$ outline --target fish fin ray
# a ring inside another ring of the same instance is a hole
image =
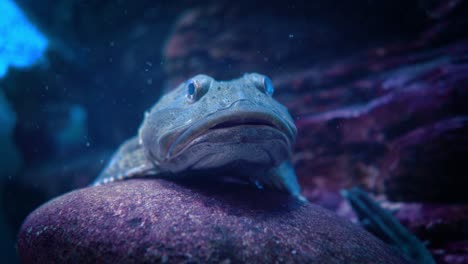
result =
[[[277,190],[291,194],[294,197],[301,201],[305,202],[308,200],[301,195],[301,188],[298,182],[292,163],[289,161],[285,161],[275,168],[271,170],[266,174],[256,178],[256,183],[267,188]]]
[[[113,155],[110,161],[93,183],[92,185],[95,186],[115,181],[136,177],[140,177],[148,175],[153,175],[158,173],[157,169],[153,163],[147,159],[144,150],[137,137],[133,137],[124,142]]]

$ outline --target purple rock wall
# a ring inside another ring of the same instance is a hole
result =
[[[395,28],[382,26],[374,16],[379,16],[384,20],[389,18],[387,13],[376,7],[368,6],[360,13],[351,9],[340,18],[327,8],[298,6],[302,12],[288,10],[290,16],[281,16],[282,12],[278,11],[274,20],[260,11],[254,16],[242,5],[233,8],[228,4],[210,5],[189,11],[180,17],[164,48],[165,68],[169,78],[167,84],[168,88],[197,73],[207,73],[218,79],[235,77],[244,72],[259,71],[271,76],[276,88],[275,97],[287,106],[295,119],[299,135],[293,160],[306,196],[312,201],[334,210],[338,209],[342,201],[338,193],[340,189],[358,185],[392,200],[427,203],[466,203],[467,172],[466,168],[468,143],[467,139],[468,97],[468,35],[466,31],[468,8],[462,1],[418,1],[423,14],[405,4],[399,3],[405,10],[386,8],[393,11]],[[461,241],[447,234],[426,240],[449,244],[453,241],[459,255],[438,258],[441,262],[454,263],[468,256],[466,233]],[[450,222],[451,210],[439,216],[438,221]],[[357,23],[356,17],[369,16],[369,21]],[[440,253],[440,247],[430,243],[431,249]],[[405,16],[411,17],[411,26],[405,24]],[[373,23],[380,25],[377,31],[372,27]],[[273,13],[267,6],[265,13]],[[463,216],[464,221],[468,221],[468,216]]]
[[[450,8],[426,3],[432,14],[438,14],[439,20],[426,22],[425,26],[415,30],[413,37],[399,35],[387,44],[373,44],[383,41],[381,36],[367,36],[370,46],[361,44],[360,48],[346,56],[331,55],[311,44],[319,42],[328,43],[338,50],[348,50],[342,45],[335,44],[333,40],[343,38],[344,30],[331,39],[316,32],[313,27],[301,33],[301,45],[293,47],[290,41],[295,41],[293,32],[286,39],[262,27],[273,22],[268,17],[256,16],[257,26],[252,26],[250,14],[237,5],[235,9],[229,5],[212,5],[187,12],[177,22],[164,50],[169,87],[199,72],[204,72],[220,78],[247,71],[261,70],[271,74],[275,82],[277,99],[287,105],[296,120],[299,131],[299,139],[294,159],[309,199],[320,200],[313,192],[336,191],[341,188],[359,184],[375,190],[386,189],[380,184],[381,170],[386,169],[382,161],[389,152],[393,142],[413,130],[450,117],[467,115],[468,109],[464,103],[467,96],[468,65],[465,58],[468,50],[468,42],[458,35],[451,33],[455,29],[448,27],[454,24],[461,26],[459,15],[454,11],[458,2],[454,1]],[[303,16],[297,15],[284,22],[281,16],[274,22],[280,27],[287,24],[292,28],[306,28],[311,25]],[[331,27],[343,27],[339,20],[331,19]]]

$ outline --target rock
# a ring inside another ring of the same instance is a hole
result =
[[[446,245],[444,249],[436,251],[435,254],[434,254],[438,263],[447,264],[461,264],[468,263],[468,241],[464,240],[466,241],[451,243]]]
[[[72,262],[76,263],[155,262],[242,262],[263,263],[267,262],[332,263],[400,263],[405,261],[385,244],[358,227],[327,210],[312,204],[302,204],[288,196],[278,193],[258,190],[245,185],[220,183],[201,186],[194,183],[178,183],[153,179],[135,179],[75,191],[55,199],[31,213],[25,221],[19,234],[18,249],[22,263]]]
[[[421,241],[424,242],[427,248],[432,254],[437,263],[448,263],[452,264],[459,263],[467,263],[468,259],[468,238],[467,234],[468,228],[468,206],[463,204],[423,203],[393,202],[389,202],[385,197],[381,196],[376,198],[381,207],[393,213],[394,217],[414,235]],[[349,219],[353,222],[358,222],[357,216],[347,201],[343,201],[336,211],[339,215]]]
[[[390,147],[390,151],[382,167],[385,192],[391,200],[410,201],[455,202],[468,202],[466,192],[468,169],[466,165],[468,161],[468,116],[463,116],[443,120],[415,130],[394,141]]]
[[[459,240],[468,239],[460,230],[468,230],[468,206],[460,204],[445,204],[413,203],[399,203],[398,209],[396,211],[394,216],[398,219],[409,229],[424,240],[433,240],[441,243],[448,240],[445,238],[439,236],[444,235],[453,240]]]
[[[394,216],[414,234],[423,241],[427,241],[427,246],[438,263],[467,263],[468,259],[468,206],[460,204],[443,204],[399,203],[395,212]]]
[[[440,53],[436,57],[424,63],[416,63],[403,69],[394,69],[379,77],[371,74],[357,83],[368,83],[370,91],[366,94],[370,101],[363,102],[345,98],[346,93],[333,93],[332,90],[343,92],[343,87],[330,88],[317,93],[313,103],[316,112],[300,115],[296,122],[299,132],[297,146],[294,158],[300,179],[304,185],[307,197],[319,201],[324,199],[314,194],[316,188],[337,192],[340,188],[348,188],[357,184],[371,189],[382,190],[383,187],[379,179],[389,165],[384,161],[388,156],[393,142],[413,131],[429,125],[440,120],[449,119],[459,115],[464,117],[468,112],[468,108],[464,102],[468,97],[468,89],[463,83],[467,81],[466,66],[455,61],[443,61]],[[288,107],[298,112],[304,112],[309,105],[299,99]],[[449,143],[458,147],[460,154],[467,143],[461,135]],[[424,149],[425,140],[413,140],[412,147]],[[329,94],[331,103],[320,105],[320,95]],[[411,194],[402,189],[393,188],[394,196]],[[422,163],[413,163],[412,168],[428,172]],[[427,159],[437,160],[440,155],[435,152],[428,153]],[[403,148],[400,153],[392,156],[409,155],[409,148]],[[430,174],[439,179],[446,177],[439,169],[437,176],[434,172]],[[464,52],[462,46],[446,47],[454,53],[459,48]],[[351,85],[345,89],[358,89],[355,86]],[[463,170],[460,162],[452,162],[458,164],[458,168]],[[463,159],[464,155],[456,155],[457,159]],[[448,160],[451,155],[446,155],[444,159]],[[441,141],[439,147],[444,148]],[[420,54],[422,60],[425,54]],[[451,171],[457,171],[456,166]],[[351,95],[355,94],[357,90],[354,90]],[[340,107],[339,104],[349,105]],[[451,189],[444,189],[446,193]]]
[[[189,9],[178,18],[163,50],[166,71],[168,75],[168,86],[172,87],[198,73],[205,73],[217,79],[231,79],[245,72],[258,71],[273,77],[293,71],[300,71],[320,61],[336,58],[348,57],[351,52],[364,49],[376,43],[391,42],[396,40],[413,38],[423,28],[425,17],[418,6],[402,1],[383,1],[359,6],[349,3],[340,3],[338,9],[335,1],[325,1],[317,3],[294,1],[287,4],[279,2],[261,1],[257,4],[262,8],[252,8],[251,1],[218,1],[199,4],[196,8]],[[390,23],[395,12],[411,18],[411,20],[401,20],[400,24]],[[343,14],[337,10],[347,10]],[[360,18],[366,17],[365,22]]]
[[[353,6],[341,7],[347,10],[345,20],[340,16],[330,15],[336,7],[329,9],[327,3],[319,6],[296,3],[286,8],[269,4],[260,9],[252,10],[250,3],[231,5],[222,1],[190,9],[178,18],[163,50],[164,65],[168,78],[167,89],[198,73],[207,73],[219,79],[228,79],[247,71],[259,71],[271,76],[275,86],[275,99],[286,105],[295,119],[299,134],[293,161],[306,197],[312,201],[335,210],[340,204],[339,190],[357,185],[381,193],[383,189],[380,180],[385,160],[392,142],[410,132],[438,121],[468,114],[467,63],[468,42],[463,38],[467,23],[466,16],[467,5],[455,0],[446,2],[424,1],[417,5],[405,3],[384,1],[355,10]],[[382,25],[390,25],[394,17],[386,17],[393,7],[396,13],[406,12],[411,21],[402,33]],[[370,18],[365,23],[357,25],[352,22],[354,16]],[[375,25],[379,32],[369,33]],[[368,34],[356,36],[356,32],[368,32]],[[266,30],[273,26],[276,30]]]

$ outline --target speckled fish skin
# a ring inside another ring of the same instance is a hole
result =
[[[225,168],[260,187],[269,187],[287,192],[303,200],[298,182],[290,161],[291,153],[297,131],[293,121],[286,108],[273,98],[273,85],[268,77],[254,72],[230,81],[218,81],[206,75],[197,75],[162,97],[145,115],[137,136],[128,140],[121,145],[107,166],[95,181],[94,186],[118,180],[152,175],[158,177],[175,177],[179,175],[190,175],[190,172],[217,170]]]

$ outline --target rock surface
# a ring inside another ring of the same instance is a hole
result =
[[[427,246],[438,263],[447,263],[451,264],[460,263],[468,263],[468,240],[467,236],[468,228],[468,206],[460,204],[431,204],[409,203],[403,203],[398,206],[395,213],[395,217],[413,233],[423,241],[427,241]]]
[[[390,200],[411,201],[466,203],[468,199],[466,189],[468,179],[462,175],[468,175],[468,168],[466,164],[468,157],[468,115],[444,120],[417,129],[394,141],[390,146],[390,151],[383,163],[382,178],[387,196]]]
[[[293,159],[297,174],[304,190],[303,195],[312,201],[333,210],[340,204],[339,190],[357,185],[380,193],[391,189],[392,197],[408,196],[406,186],[394,184],[388,189],[382,180],[391,145],[411,132],[441,121],[468,115],[467,59],[468,45],[465,35],[467,5],[457,1],[439,2],[421,1],[421,6],[412,10],[408,4],[394,2],[381,9],[371,5],[361,8],[359,12],[347,10],[341,20],[327,12],[327,7],[297,6],[283,10],[291,16],[284,16],[281,8],[277,10],[274,22],[266,13],[275,6],[267,5],[252,16],[251,4],[233,7],[227,4],[214,4],[189,10],[178,19],[163,51],[168,88],[197,73],[208,73],[218,79],[227,78],[249,71],[258,71],[271,76],[275,86],[275,98],[286,106],[295,119],[299,134]],[[399,30],[404,28],[405,32],[391,33],[392,27],[380,27],[373,35],[370,25],[381,25],[376,18],[403,11],[384,12],[392,9],[391,5],[398,9],[402,7],[411,19],[411,27],[398,25]],[[429,197],[426,184],[424,188],[405,200],[440,202],[453,201],[459,199],[461,191],[443,187],[437,195]],[[422,175],[429,170],[420,163],[415,162],[391,171],[411,171]],[[367,23],[355,25],[353,16],[370,18]],[[453,141],[466,150],[466,142],[458,139]],[[427,160],[442,161],[431,152]],[[441,179],[445,175],[440,174],[427,176]],[[357,32],[367,32],[365,40]],[[404,181],[412,188],[419,188],[408,181]],[[424,142],[415,140],[414,147]],[[267,30],[274,23],[276,30]],[[456,183],[463,180],[458,177]]]
[[[468,240],[467,236],[468,228],[468,205],[464,204],[424,203],[390,202],[382,196],[378,197],[372,196],[383,208],[393,213],[393,216],[415,236],[424,243],[433,256],[437,263],[455,264],[464,263],[468,263]],[[337,211],[338,214],[354,222],[358,221],[357,216],[347,201],[343,201]]]
[[[74,191],[53,200],[31,213],[22,226],[18,242],[18,250],[23,263],[42,263],[61,262],[65,263],[166,262],[241,262],[264,263],[268,262],[331,263],[400,263],[405,261],[380,241],[346,220],[340,218],[327,210],[312,204],[304,205],[285,195],[251,188],[243,185],[219,183],[204,187],[151,179],[126,181]]]

